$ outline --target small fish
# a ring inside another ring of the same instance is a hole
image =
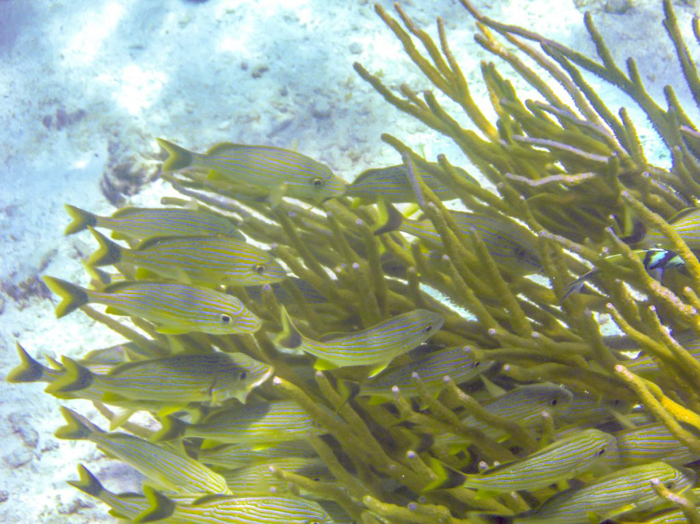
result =
[[[700,458],[678,440],[663,423],[652,423],[616,433],[618,444],[617,454],[611,455],[610,460],[615,467],[627,467],[657,461],[662,461],[674,466],[680,466],[694,461]]]
[[[296,328],[287,312],[283,309],[282,319],[283,331],[276,337],[275,342],[282,347],[290,349],[300,349],[318,357],[314,367],[318,370],[331,369],[338,367],[353,366],[371,366],[370,376],[378,375],[396,357],[405,353],[416,347],[433,335],[442,327],[444,320],[439,314],[427,310],[419,309],[395,316],[365,330],[334,336],[331,340],[315,341],[303,336]]]
[[[274,494],[279,495],[291,495],[287,481],[279,478],[271,471],[271,467],[290,472],[320,482],[332,482],[336,480],[326,466],[319,458],[285,457],[266,462],[258,463],[231,471],[227,471],[222,473],[233,496],[238,497],[250,497]]]
[[[517,387],[494,399],[483,403],[482,407],[489,412],[517,423],[526,428],[533,428],[540,424],[543,412],[554,414],[565,411],[572,400],[573,394],[563,387],[548,383],[542,383]],[[461,420],[472,427],[480,430],[492,438],[497,439],[505,437],[506,433],[501,429],[492,427],[470,416],[469,416]],[[470,441],[460,436],[447,433],[436,436],[435,441],[435,447],[457,447]]]
[[[199,424],[189,424],[170,416],[163,419],[161,430],[153,436],[153,441],[168,440],[181,436],[205,438],[204,449],[228,443],[237,444],[244,444],[255,447],[266,447],[272,444],[305,439],[308,435],[317,435],[325,433],[316,426],[312,418],[293,401],[276,401],[256,404],[248,404],[232,409],[221,409],[210,414]]]
[[[286,271],[269,253],[246,242],[227,237],[213,236],[204,236],[152,237],[142,242],[134,249],[125,248],[115,243],[90,227],[90,230],[100,244],[99,248],[87,261],[87,265],[96,267],[121,263],[131,264],[160,276],[173,279],[183,279],[193,283],[214,285],[227,284],[247,286],[278,282],[286,277]]]
[[[281,442],[274,446],[263,449],[254,449],[249,446],[240,444],[226,444],[213,448],[197,449],[193,450],[200,462],[210,465],[228,469],[234,469],[252,465],[253,463],[273,461],[282,458],[313,458],[317,454],[307,441],[303,440]]]
[[[590,425],[597,426],[610,420],[615,420],[630,412],[633,406],[633,403],[620,399],[611,399],[592,397],[594,396],[575,393],[571,402],[565,411],[561,412],[559,416],[560,420],[565,423],[575,425],[580,428]]]
[[[560,493],[547,500],[537,509],[512,517],[499,517],[499,522],[513,522],[517,524],[588,524],[619,516],[630,511],[638,512],[649,510],[664,502],[663,498],[657,494],[650,481],[657,479],[670,490],[677,493],[683,492],[694,484],[697,476],[694,471],[683,468],[675,468],[660,461],[617,471],[607,475],[579,489],[571,489]]]
[[[500,465],[476,475],[466,475],[463,482],[465,486],[490,492],[503,493],[521,490],[536,491],[557,482],[573,478],[604,464],[607,457],[616,451],[617,443],[615,437],[595,429],[586,429],[561,439],[522,459]]]
[[[276,206],[283,196],[313,201],[319,203],[329,198],[342,196],[345,190],[345,182],[334,174],[329,167],[297,152],[285,150],[278,147],[245,145],[222,143],[214,146],[204,154],[191,152],[177,145],[162,139],[157,139],[159,144],[170,154],[163,165],[163,172],[173,172],[185,169],[203,170],[213,172],[214,177],[220,177],[235,183],[240,183],[261,188],[269,193],[272,205]]]
[[[685,267],[685,263],[682,258],[672,251],[661,249],[634,250],[634,252],[640,259],[648,272],[657,271],[660,282],[663,278],[665,270],[676,269],[683,271]],[[566,286],[562,301],[572,294],[581,292],[585,283],[590,280],[602,271],[598,268],[594,268]],[[621,255],[617,254],[604,258],[608,261],[625,263],[626,259]]]
[[[110,217],[101,217],[71,205],[65,204],[65,208],[73,220],[66,228],[65,234],[70,235],[86,229],[90,226],[96,228],[104,228],[113,231],[112,238],[123,239],[143,239],[155,236],[186,235],[220,235],[245,240],[245,236],[239,232],[234,222],[226,217],[209,211],[178,208],[143,208],[127,207],[119,209]]]
[[[163,489],[188,493],[200,493],[225,494],[229,493],[225,478],[182,452],[176,452],[174,448],[161,446],[126,433],[107,433],[77,413],[62,406],[61,411],[68,424],[58,429],[55,434],[58,439],[88,440],[94,443],[103,451],[118,458],[139,471],[152,482]]]
[[[416,197],[409,181],[404,163],[390,167],[369,169],[361,173],[352,183],[347,186],[345,196],[360,198],[365,204],[374,203],[380,198],[392,203],[401,203],[416,202]],[[440,180],[431,173],[415,166],[424,183],[435,193],[440,200],[447,201],[458,198],[454,191],[445,186]],[[478,184],[467,172],[460,168],[456,168],[460,175],[473,183]],[[430,164],[437,169],[441,169],[440,164],[432,163]]]
[[[489,215],[478,213],[470,213],[450,210],[452,215],[463,235],[470,236],[473,229],[477,231],[495,262],[518,275],[525,275],[542,272],[542,263],[538,255],[537,239],[531,231],[510,219],[496,215]],[[414,236],[439,249],[443,248],[442,239],[431,221],[426,219],[418,220],[407,220],[400,211],[390,205],[383,205],[387,215],[386,222],[376,230],[374,234],[380,234],[397,230]]]
[[[272,375],[273,368],[242,353],[225,353],[213,352],[205,354],[179,354],[162,358],[125,363],[115,366],[105,375],[96,374],[65,356],[63,361],[66,371],[61,378],[53,381],[46,391],[53,394],[93,388],[104,393],[101,401],[108,402],[125,399],[158,401],[179,405],[205,401],[216,405],[230,398],[235,398],[244,404],[251,391]]]
[[[380,399],[394,399],[392,388],[397,385],[405,397],[411,397],[419,395],[413,374],[417,373],[424,385],[432,392],[438,392],[444,385],[444,377],[448,375],[455,384],[460,384],[468,381],[480,375],[492,363],[484,363],[476,362],[471,358],[469,348],[453,347],[440,350],[406,364],[390,368],[362,385],[359,396],[371,396]]]
[[[262,324],[261,320],[246,308],[238,298],[206,288],[172,283],[148,282],[124,282],[108,286],[102,291],[89,290],[53,277],[46,276],[42,278],[51,291],[63,298],[56,308],[56,316],[60,318],[89,303],[98,303],[108,306],[107,313],[131,315],[153,322],[157,325],[156,331],[165,334],[180,334],[192,332],[200,332],[212,334],[250,333],[258,331]]]

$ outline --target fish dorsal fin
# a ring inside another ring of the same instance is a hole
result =
[[[115,211],[111,216],[111,218],[119,218],[129,214],[140,209],[133,206],[125,206]]]
[[[319,341],[324,342],[329,342],[333,340],[335,340],[346,335],[347,335],[347,333],[341,332],[329,332],[319,337]]]
[[[108,293],[113,293],[117,292],[122,289],[127,288],[133,284],[133,282],[127,281],[119,282],[110,284],[104,287],[103,292]]]
[[[192,506],[196,506],[218,501],[233,499],[234,497],[230,495],[214,494],[208,494],[197,498],[190,503]]]
[[[282,318],[281,316],[283,330],[275,338],[275,343],[288,349],[295,349],[302,345],[303,339],[300,333],[294,325],[291,318],[287,312],[286,308],[282,307]]]
[[[233,149],[239,149],[247,146],[242,145],[228,142],[223,142],[214,145],[210,149],[206,151],[206,155],[212,155],[217,154]]]

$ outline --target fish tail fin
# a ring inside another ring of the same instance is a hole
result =
[[[295,326],[290,316],[284,307],[282,307],[282,313],[281,320],[283,329],[275,338],[275,343],[285,348],[292,349],[299,347],[302,343],[302,338],[300,333]]]
[[[47,286],[51,291],[62,299],[55,310],[56,317],[60,318],[72,312],[88,303],[89,300],[88,291],[81,287],[58,278],[43,275],[42,279]]]
[[[68,425],[58,428],[54,434],[58,439],[81,440],[89,439],[93,433],[102,433],[103,431],[86,418],[74,411],[62,406],[60,409]]]
[[[175,417],[171,416],[167,416],[160,418],[161,428],[151,436],[150,440],[154,442],[158,442],[170,440],[177,438],[183,435],[188,424]]]
[[[569,284],[564,288],[564,293],[560,301],[562,302],[570,295],[574,293],[580,293],[584,285],[597,271],[595,269],[588,272],[583,275]]]
[[[13,368],[6,376],[6,381],[10,383],[15,383],[36,382],[44,380],[48,380],[53,371],[44,366],[30,356],[20,344],[16,341],[16,348],[21,361],[20,364]]]
[[[93,227],[88,226],[89,231],[91,232],[99,244],[99,248],[90,256],[86,262],[87,266],[96,267],[115,264],[121,260],[122,256],[122,247],[109,239],[97,231]]]
[[[68,204],[64,204],[64,206],[69,215],[72,219],[72,221],[66,228],[64,232],[65,235],[70,235],[84,230],[89,226],[93,226],[97,225],[97,217],[93,214],[89,212]]]
[[[162,171],[165,173],[177,171],[191,166],[194,160],[193,154],[189,151],[173,143],[158,137],[156,140],[161,147],[167,151],[169,155],[163,164]]]
[[[433,457],[428,457],[428,465],[436,475],[436,479],[424,487],[422,492],[425,492],[437,489],[450,489],[462,485],[465,480],[465,475],[447,466],[441,461]]]
[[[80,479],[76,481],[72,480],[67,481],[67,483],[89,495],[98,498],[102,495],[105,489],[99,480],[83,465],[79,463],[78,468]]]
[[[398,230],[405,219],[403,215],[396,207],[382,199],[380,199],[378,203],[379,217],[379,227],[374,231],[374,235],[380,235]]]
[[[64,373],[50,383],[45,390],[49,394],[65,393],[85,389],[91,385],[95,377],[91,371],[70,358],[63,356],[62,362],[65,369]]]
[[[143,488],[149,507],[133,519],[134,524],[156,521],[164,519],[172,515],[176,507],[176,503],[171,499],[166,496],[149,485],[145,484]]]

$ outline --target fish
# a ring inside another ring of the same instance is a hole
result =
[[[99,244],[99,249],[88,258],[86,265],[96,267],[124,263],[136,266],[148,271],[136,274],[137,278],[144,276],[148,278],[151,274],[172,279],[182,279],[189,283],[219,286],[225,284],[248,286],[279,282],[286,277],[286,271],[269,253],[244,241],[228,237],[218,236],[196,236],[152,237],[143,241],[134,249],[125,248],[112,241],[91,227],[89,228]]]
[[[478,474],[464,476],[462,484],[467,487],[495,493],[505,493],[522,490],[535,491],[557,482],[573,478],[598,467],[605,466],[607,457],[615,452],[617,445],[616,439],[613,435],[594,429],[587,429],[567,436],[524,458],[488,469]]]
[[[625,366],[630,372],[651,380],[658,381],[663,380],[663,373],[659,367],[656,359],[649,355],[645,354],[640,354],[637,358],[623,362]],[[694,359],[700,360],[700,338],[691,331],[684,331],[674,336],[677,342],[684,347]]]
[[[149,508],[134,519],[134,523],[157,521],[161,520],[175,524],[221,524],[226,523],[239,524],[333,524],[332,519],[317,502],[297,497],[280,496],[239,497],[216,495],[202,497],[188,504],[180,503],[146,485],[143,490],[149,502]]]
[[[288,349],[299,349],[316,356],[315,369],[322,370],[350,366],[371,366],[370,376],[378,375],[392,360],[416,347],[432,336],[442,327],[444,320],[439,314],[426,310],[418,309],[397,315],[369,328],[359,331],[345,334],[333,335],[331,340],[316,341],[303,336],[297,329],[288,313],[283,307],[282,316],[283,331],[275,337],[275,344]]]
[[[288,276],[287,280],[292,282],[299,290],[305,301],[310,304],[324,304],[328,302],[327,298],[316,290],[308,281],[294,276]],[[273,292],[278,301],[285,306],[292,306],[296,303],[292,295],[286,290],[282,284],[274,282],[271,286]],[[246,290],[251,300],[258,301],[262,300],[262,286],[249,286]]]
[[[483,363],[472,360],[468,347],[452,347],[439,350],[409,363],[387,369],[362,385],[358,396],[371,396],[379,400],[395,398],[391,388],[397,385],[405,397],[412,397],[419,394],[413,374],[417,374],[428,390],[435,393],[444,387],[444,379],[447,375],[456,384],[461,384],[478,376],[486,369],[490,367],[492,363]]]
[[[107,306],[108,313],[136,316],[152,322],[157,326],[155,331],[165,334],[182,334],[192,332],[201,332],[211,334],[253,333],[260,329],[262,323],[260,319],[246,308],[238,298],[204,287],[158,282],[121,282],[105,287],[103,291],[89,290],[57,278],[44,275],[43,280],[51,291],[62,298],[55,311],[58,319],[89,303],[99,303]]]
[[[653,488],[651,481],[657,479],[672,492],[680,493],[691,487],[696,481],[696,472],[685,468],[675,468],[663,462],[655,462],[620,470],[604,476],[581,488],[575,488],[559,493],[547,500],[537,509],[511,517],[498,517],[500,522],[523,524],[586,524],[616,517],[630,511],[644,511],[652,509],[665,501]]]
[[[542,272],[543,268],[539,255],[536,237],[530,230],[507,218],[500,216],[449,210],[461,233],[470,237],[472,230],[477,231],[495,262],[515,274],[523,276]],[[410,220],[390,204],[380,206],[386,211],[386,221],[375,231],[375,235],[397,230],[414,236],[439,249],[443,247],[442,239],[432,222],[428,219]]]
[[[174,447],[159,445],[126,433],[106,433],[83,416],[65,407],[61,407],[61,411],[68,424],[55,431],[55,436],[60,439],[81,440],[90,440],[106,453],[116,457],[136,469],[156,485],[167,490],[198,494],[226,494],[231,493],[223,476],[213,471],[203,464],[189,457],[183,452],[177,452]]]
[[[171,142],[158,138],[158,142],[169,154],[162,168],[165,173],[189,169],[211,172],[210,176],[261,188],[268,192],[273,207],[278,204],[283,196],[305,200],[310,200],[318,204],[329,198],[340,197],[345,193],[346,183],[333,173],[329,167],[302,154],[276,147],[222,143],[215,145],[204,154],[191,152]]]
[[[319,458],[284,457],[269,461],[256,463],[239,469],[226,471],[222,473],[233,496],[238,497],[248,497],[274,494],[279,495],[291,495],[287,481],[279,478],[272,472],[271,467],[297,474],[318,482],[332,482],[336,480],[325,465]]]
[[[608,458],[615,467],[627,467],[657,461],[662,461],[674,466],[680,466],[694,461],[700,458],[678,440],[668,429],[664,424],[658,422],[643,425],[633,429],[625,430],[616,433],[618,444],[617,454],[612,455]]]
[[[333,520],[323,508],[315,502],[288,496],[283,497],[275,496],[252,497],[238,498],[226,495],[212,495],[200,497],[172,494],[167,496],[147,485],[144,486],[145,496],[131,493],[116,494],[106,489],[96,477],[81,464],[78,468],[80,477],[78,481],[70,480],[69,484],[110,506],[115,516],[137,523],[142,522],[161,521],[176,524],[220,524],[225,522],[234,524],[333,524]]]
[[[58,379],[53,381],[46,390],[49,394],[71,392],[93,387],[104,393],[101,400],[108,403],[115,400],[152,400],[177,405],[186,405],[192,402],[208,402],[217,405],[230,398],[235,398],[244,404],[251,391],[270,377],[273,372],[273,368],[242,353],[227,353],[214,352],[201,354],[179,354],[161,358],[124,363],[111,368],[107,374],[96,374],[69,358],[62,357],[66,372]]]
[[[401,164],[382,168],[374,168],[363,171],[346,189],[345,196],[359,198],[366,204],[374,203],[380,198],[392,203],[403,203],[416,202],[416,197],[409,180],[405,165]],[[458,198],[454,191],[446,186],[429,171],[424,170],[416,166],[418,173],[423,181],[435,194],[440,200],[447,201]],[[456,168],[459,174],[474,184],[479,183],[461,168]],[[436,169],[442,169],[438,163],[429,163]]]
[[[111,230],[113,238],[138,240],[158,236],[187,235],[220,235],[245,240],[245,236],[240,232],[232,219],[209,211],[180,208],[147,208],[125,207],[118,210],[109,217],[102,217],[68,204],[64,204],[65,208],[72,219],[65,231],[66,236],[85,230],[90,226],[94,228],[103,228]]]
[[[315,457],[316,453],[306,440],[295,440],[297,441],[281,442],[274,446],[261,449],[254,449],[249,446],[240,444],[226,444],[212,448],[198,449],[191,450],[202,463],[222,468],[233,469],[249,466],[255,463],[267,462],[283,458],[308,458]]]
[[[648,272],[657,271],[660,282],[663,278],[664,271],[675,269],[683,271],[685,268],[685,263],[679,255],[672,251],[664,249],[655,249],[634,250],[634,252],[640,259],[645,268]],[[599,268],[594,268],[572,282],[565,287],[561,302],[572,294],[581,292],[585,283],[602,272]],[[604,258],[607,261],[617,263],[627,261],[621,254],[612,255]]]
[[[546,412],[552,415],[565,411],[571,402],[573,397],[572,393],[564,387],[549,383],[539,383],[530,385],[520,386],[508,391],[501,396],[483,403],[482,407],[489,412],[517,423],[526,428],[532,428],[541,424],[542,413]],[[496,439],[504,438],[508,435],[499,428],[494,428],[483,422],[479,421],[470,415],[460,420],[466,424],[485,433],[489,437]],[[453,449],[462,449],[462,444],[469,443],[469,439],[449,433],[445,433],[436,436],[434,446],[439,447],[449,447]]]
[[[222,444],[245,444],[255,448],[266,447],[278,443],[305,439],[310,435],[319,435],[325,432],[317,427],[313,420],[299,405],[292,401],[274,401],[255,404],[246,404],[235,408],[221,409],[210,414],[201,422],[196,424],[189,424],[172,416],[168,416],[161,420],[162,429],[152,436],[154,441],[170,440],[180,436],[205,438],[204,449],[218,446]]]
[[[623,416],[632,410],[633,403],[622,399],[611,399],[596,397],[586,394],[574,393],[572,400],[565,411],[560,412],[559,419],[564,423],[574,425],[579,428],[591,425],[597,426],[609,420],[616,420],[618,417]]]

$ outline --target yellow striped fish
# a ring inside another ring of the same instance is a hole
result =
[[[341,334],[327,341],[314,341],[302,335],[297,329],[285,309],[283,308],[282,320],[283,330],[275,339],[276,344],[289,349],[300,349],[318,357],[314,367],[319,370],[350,366],[371,366],[370,376],[378,375],[396,357],[407,352],[416,347],[433,335],[442,327],[444,320],[439,314],[427,310],[419,309],[395,316],[368,329],[346,334]]]
[[[387,167],[368,169],[361,173],[352,183],[347,186],[345,196],[360,198],[364,204],[375,203],[380,197],[391,203],[401,203],[416,202],[416,197],[408,178],[407,172],[404,164]],[[445,186],[440,180],[431,173],[415,166],[423,181],[435,194],[440,200],[447,201],[458,198],[454,191]],[[461,168],[456,168],[460,175],[477,185],[479,183]],[[430,164],[437,169],[441,169],[440,165],[436,163]]]
[[[489,412],[517,423],[526,428],[533,428],[541,425],[543,413],[556,414],[566,410],[572,399],[572,393],[563,387],[549,383],[542,383],[517,387],[494,399],[483,403],[482,407]],[[466,424],[480,430],[492,438],[497,439],[505,437],[506,433],[501,429],[492,427],[469,416],[461,420]],[[434,445],[437,447],[454,446],[470,442],[461,436],[445,433],[436,436]]]
[[[492,364],[476,362],[471,358],[469,348],[455,347],[437,351],[407,364],[390,368],[362,385],[361,390],[358,396],[371,396],[380,399],[393,399],[392,387],[398,386],[405,397],[412,397],[418,395],[414,374],[418,375],[425,386],[432,392],[437,392],[445,385],[444,378],[448,375],[456,385],[469,381],[477,376]]]
[[[538,254],[537,239],[531,231],[509,219],[496,215],[489,215],[477,213],[450,211],[463,235],[470,236],[472,230],[477,230],[494,261],[516,274],[524,275],[542,272],[542,264]],[[398,210],[387,204],[388,221],[378,229],[375,234],[379,234],[396,230],[412,235],[442,250],[442,239],[430,220],[407,220]]]
[[[589,524],[618,516],[630,511],[647,511],[663,503],[664,499],[657,494],[650,481],[657,479],[670,490],[677,493],[687,490],[696,482],[696,472],[685,468],[675,468],[660,461],[617,471],[605,476],[579,489],[571,489],[558,494],[546,501],[538,509],[512,517],[500,517],[499,521],[520,524]]]
[[[286,481],[277,477],[272,471],[270,467],[297,474],[318,482],[332,482],[336,480],[326,466],[319,458],[284,457],[267,462],[263,462],[237,469],[223,472],[222,474],[227,483],[231,494],[236,497],[250,497],[274,494],[279,495],[288,495],[292,494]]]
[[[89,290],[54,277],[44,276],[43,280],[52,292],[60,296],[62,300],[56,308],[56,316],[60,318],[89,303],[98,303],[108,306],[107,313],[131,315],[153,322],[157,325],[156,332],[167,334],[181,334],[195,331],[212,334],[253,333],[261,327],[261,320],[246,308],[238,298],[206,288],[172,283],[142,282],[124,282],[111,285],[100,291]]]
[[[167,278],[176,279],[183,278],[193,283],[214,285],[227,284],[247,286],[278,282],[287,276],[285,270],[269,253],[246,242],[231,238],[211,236],[171,237],[152,237],[142,242],[133,250],[118,245],[90,227],[90,230],[100,244],[99,248],[87,261],[87,265],[96,267],[121,263],[130,264]]]
[[[107,433],[77,413],[62,406],[61,411],[68,424],[56,430],[55,436],[61,439],[88,440],[94,443],[103,451],[118,458],[138,470],[152,482],[163,489],[195,494],[200,493],[225,494],[230,493],[224,477],[183,453],[177,452],[172,448],[161,446],[125,433]]]
[[[611,420],[615,420],[617,415],[623,415],[629,413],[633,407],[633,403],[620,399],[615,399],[597,398],[590,395],[575,393],[567,409],[559,415],[560,420],[568,424],[576,425],[578,428],[591,425],[598,426],[603,423]]]
[[[316,426],[312,418],[293,401],[275,401],[256,404],[248,404],[232,409],[221,409],[210,414],[199,424],[189,424],[170,416],[162,420],[162,429],[152,437],[154,441],[167,440],[181,436],[206,438],[203,448],[215,447],[224,443],[244,444],[254,447],[265,447],[271,444],[305,439],[308,435],[317,435],[325,433]]]
[[[494,467],[476,475],[466,475],[462,484],[468,487],[498,493],[522,490],[535,491],[557,482],[575,477],[605,464],[606,457],[615,452],[617,443],[614,436],[595,429],[587,429],[561,439],[522,459]]]
[[[89,226],[97,228],[104,228],[113,231],[112,237],[120,239],[143,239],[155,236],[184,235],[221,235],[245,240],[244,234],[240,233],[232,219],[208,211],[177,208],[143,208],[127,207],[119,209],[110,217],[98,216],[71,205],[65,204],[65,208],[73,220],[66,228],[65,234],[69,235],[84,230]]]
[[[282,458],[311,458],[316,456],[316,452],[307,441],[299,440],[295,441],[282,442],[272,447],[261,449],[253,449],[249,446],[240,444],[225,444],[214,448],[194,449],[192,451],[202,463],[222,468],[231,469],[241,468],[259,462],[267,462]]]
[[[241,183],[264,189],[270,196],[270,200],[274,207],[279,202],[282,196],[286,196],[319,203],[329,198],[342,196],[345,190],[345,182],[334,174],[329,167],[304,155],[276,147],[245,145],[222,143],[214,146],[204,154],[191,152],[177,145],[162,139],[157,139],[159,144],[170,154],[163,165],[163,172],[173,172],[185,169],[209,171],[216,175],[236,183]]]
[[[700,458],[693,453],[674,436],[663,423],[652,423],[616,433],[618,444],[617,453],[608,457],[615,467],[625,467],[657,461],[662,461],[674,466],[678,466],[690,463]]]
[[[624,364],[631,372],[652,380],[657,380],[662,378],[663,374],[658,365],[657,361],[649,355],[642,354],[635,359],[623,362]],[[695,360],[700,360],[700,338],[691,331],[684,331],[675,336],[676,341],[684,347]]]
[[[251,391],[272,375],[273,371],[271,366],[255,360],[242,353],[223,353],[214,352],[206,354],[179,354],[163,358],[138,361],[117,365],[104,375],[96,374],[65,356],[63,362],[67,372],[51,383],[46,391],[53,394],[94,388],[104,393],[102,400],[106,402],[117,400],[151,400],[170,403],[174,405],[186,405],[191,402],[210,402],[215,405],[234,397],[244,404]]]
[[[144,486],[144,492],[149,502],[149,508],[134,519],[135,523],[161,520],[175,524],[314,524],[333,523],[332,519],[318,503],[301,498],[284,496],[238,497],[215,495],[200,498],[190,503],[178,503],[148,486]]]

